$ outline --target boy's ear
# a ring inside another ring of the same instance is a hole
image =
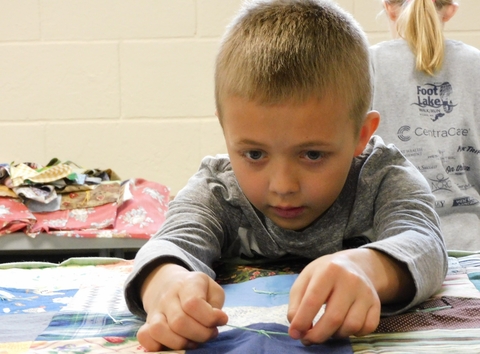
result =
[[[370,139],[375,132],[379,125],[380,121],[380,114],[376,111],[370,111],[367,115],[360,129],[357,145],[355,149],[354,156],[360,155],[364,150]]]
[[[458,3],[453,3],[449,5],[446,5],[444,10],[442,14],[442,20],[444,23],[447,22],[454,16],[458,9]]]
[[[218,110],[216,108],[215,113],[215,115],[217,118],[220,124],[220,125],[222,128],[223,130],[223,124],[221,119],[220,118]]]

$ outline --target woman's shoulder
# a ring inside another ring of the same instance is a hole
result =
[[[387,51],[407,50],[411,51],[409,49],[408,43],[405,40],[401,39],[393,39],[391,40],[383,41],[370,46],[370,52],[375,53]]]
[[[476,59],[480,59],[480,50],[473,46],[465,43],[461,41],[450,39],[445,40],[446,55],[453,56],[457,58]]]
[[[406,59],[411,59],[413,55],[406,41],[402,39],[393,39],[395,40],[384,41],[371,46],[370,49],[370,54],[373,64],[379,63],[394,62],[404,63]]]

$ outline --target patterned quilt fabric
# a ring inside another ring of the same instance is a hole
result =
[[[480,255],[474,255],[450,259],[449,272],[441,290],[432,298],[406,314],[384,318],[376,332],[363,337],[352,337],[342,340],[330,340],[323,344],[305,347],[287,335],[288,323],[286,316],[290,288],[297,276],[287,267],[269,265],[265,273],[265,267],[240,266],[228,277],[229,270],[223,269],[222,283],[226,293],[224,309],[229,317],[228,325],[221,327],[219,336],[194,350],[173,352],[189,354],[218,353],[353,353],[357,354],[376,353],[480,353],[480,326],[478,319],[480,292],[476,285],[480,269]],[[12,354],[23,353],[145,353],[135,337],[136,332],[143,322],[128,312],[123,295],[123,284],[132,267],[133,262],[111,259],[72,259],[61,265],[20,263],[0,266],[0,353]],[[229,284],[224,283],[229,278]]]

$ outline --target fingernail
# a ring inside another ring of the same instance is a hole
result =
[[[297,340],[301,338],[302,334],[297,330],[291,330],[290,334],[293,339],[297,339]]]
[[[219,333],[218,328],[214,328],[216,329],[213,329],[212,334],[210,337],[210,339],[213,339],[217,337]]]
[[[313,344],[309,341],[307,340],[303,340],[301,341],[304,346],[310,346]]]
[[[196,349],[198,347],[198,343],[191,341],[187,341],[185,348],[186,349]]]

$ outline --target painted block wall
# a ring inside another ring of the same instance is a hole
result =
[[[5,163],[30,161],[45,164],[53,157],[74,162],[88,168],[113,169],[123,179],[136,177],[157,181],[170,187],[174,195],[196,170],[203,156],[225,152],[222,133],[214,114],[213,83],[213,65],[218,43],[226,25],[240,6],[240,0],[0,0],[0,161]],[[381,12],[381,0],[338,0],[339,4],[354,15],[366,31],[371,44],[390,39],[387,20]],[[446,26],[446,35],[480,48],[480,0],[461,0],[459,12]]]

